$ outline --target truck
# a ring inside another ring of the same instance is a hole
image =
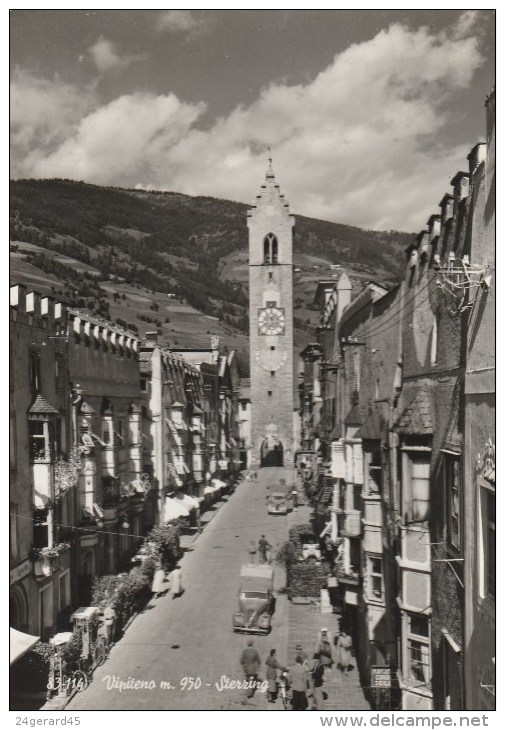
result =
[[[274,609],[275,603],[273,591],[274,573],[273,567],[267,564],[245,564],[241,566],[238,595],[238,608],[233,617],[233,632],[264,634],[268,634],[271,627],[271,619]]]

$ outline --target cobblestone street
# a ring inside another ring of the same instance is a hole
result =
[[[240,566],[249,561],[248,548],[250,540],[258,540],[263,533],[274,547],[287,539],[288,519],[283,516],[267,516],[265,495],[267,485],[279,479],[285,471],[281,469],[265,469],[260,471],[257,483],[243,482],[187,552],[182,561],[183,581],[186,591],[180,598],[173,600],[170,594],[150,602],[144,611],[132,623],[103,666],[96,671],[93,681],[86,691],[76,695],[67,707],[68,710],[106,709],[110,710],[225,709],[266,710],[277,706],[267,704],[266,694],[258,693],[249,705],[240,705],[244,693],[236,689],[219,691],[216,687],[223,675],[233,680],[244,678],[238,661],[249,636],[232,633],[232,616],[236,606]],[[275,585],[277,600],[270,635],[253,638],[262,658],[262,675],[264,679],[264,663],[271,648],[276,647],[280,662],[287,661],[288,605],[286,597],[278,592],[285,582],[283,572],[277,565]],[[122,690],[106,687],[114,680],[127,681],[129,677],[155,682],[155,689]],[[201,678],[200,689],[183,690],[184,677]],[[174,689],[161,688],[160,682],[170,682]]]

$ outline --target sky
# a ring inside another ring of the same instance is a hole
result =
[[[101,185],[166,190],[252,202],[264,178],[270,146],[277,180],[294,213],[374,229],[420,230],[436,208],[457,170],[467,170],[467,152],[485,135],[485,98],[494,85],[494,13],[489,10],[147,10],[10,10],[11,178],[67,178]]]

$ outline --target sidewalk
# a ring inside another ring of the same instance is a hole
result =
[[[339,633],[339,616],[332,613],[321,614],[318,604],[293,604],[290,600],[289,607],[288,662],[290,666],[295,663],[296,646],[300,644],[311,660],[316,647],[319,632],[322,627],[326,628],[332,638]],[[348,676],[344,676],[334,665],[329,671],[325,669],[323,691],[327,693],[328,698],[325,703],[325,710],[358,711],[368,711],[370,707],[365,697],[359,681],[359,673],[357,669],[353,670]],[[290,514],[290,526],[310,522],[311,508],[305,504]]]

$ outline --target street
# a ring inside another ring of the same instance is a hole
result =
[[[264,663],[271,648],[276,648],[279,662],[286,663],[288,637],[287,598],[278,591],[284,584],[284,570],[275,565],[276,608],[273,616],[271,632],[267,637],[233,633],[232,616],[236,607],[240,566],[249,561],[248,547],[251,540],[257,541],[263,533],[274,548],[287,539],[288,521],[286,516],[268,516],[265,496],[267,484],[276,484],[283,475],[289,481],[291,475],[281,468],[268,468],[258,471],[258,482],[242,482],[216,515],[181,561],[185,593],[175,600],[170,593],[149,603],[114,647],[105,664],[96,670],[92,683],[85,691],[76,695],[66,708],[70,711],[98,709],[115,710],[229,710],[236,709],[264,710],[276,707],[267,703],[266,694],[257,693],[249,705],[240,705],[245,693],[240,689],[225,688],[228,680],[244,680],[240,664],[240,655],[249,638],[253,638],[262,660],[260,676],[264,680]]]

